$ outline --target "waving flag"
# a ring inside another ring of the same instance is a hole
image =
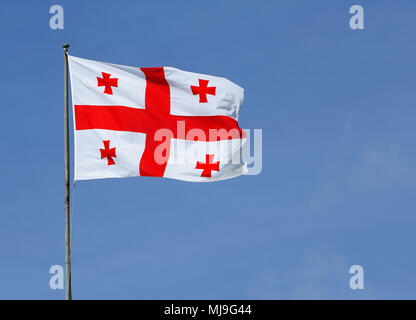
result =
[[[245,159],[245,134],[238,126],[238,118],[244,94],[243,88],[224,78],[188,72],[169,67],[145,68],[132,67],[100,62],[69,56],[69,62],[74,118],[75,140],[75,180],[139,176],[165,177],[194,182],[221,180],[238,176],[246,173],[247,167]]]

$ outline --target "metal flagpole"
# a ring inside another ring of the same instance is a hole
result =
[[[64,163],[65,167],[64,171],[65,175],[65,196],[64,200],[65,204],[65,300],[72,300],[71,277],[71,244],[70,221],[70,179],[69,156],[69,131],[68,108],[68,52],[69,44],[63,44],[64,52],[65,69],[64,74],[64,144]]]

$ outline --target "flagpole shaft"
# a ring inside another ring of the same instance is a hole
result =
[[[69,44],[63,44],[64,52],[65,69],[64,74],[64,148],[65,150],[64,155],[64,159],[65,187],[65,196],[64,200],[65,204],[65,300],[72,300],[71,275],[71,243],[70,220],[70,179],[69,156],[69,130],[68,107],[68,52]]]

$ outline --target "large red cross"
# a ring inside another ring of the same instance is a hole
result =
[[[239,127],[237,121],[230,117],[226,116],[180,116],[170,114],[170,88],[165,76],[163,67],[156,68],[140,68],[146,78],[145,109],[140,109],[123,106],[74,105],[75,111],[75,116],[76,130],[103,129],[119,131],[140,132],[146,134],[146,143],[139,167],[140,176],[155,176],[162,177],[166,167],[166,162],[161,164],[156,161],[154,156],[156,148],[163,143],[167,143],[168,147],[170,141],[155,141],[155,132],[160,129],[169,129],[173,134],[173,138],[185,139],[188,132],[193,129],[199,129],[203,131],[206,137],[205,141],[210,141],[209,129],[224,129],[238,134],[231,137],[219,137],[214,140],[242,138],[246,135]],[[185,127],[185,137],[178,136],[177,129],[177,121],[184,121]],[[169,159],[169,147],[167,151],[166,159]]]

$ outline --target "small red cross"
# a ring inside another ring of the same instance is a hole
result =
[[[104,92],[103,93],[111,95],[113,94],[112,87],[118,87],[118,78],[110,78],[111,74],[110,74],[103,72],[102,73],[103,78],[97,77],[97,82],[98,87],[103,86],[105,86]]]
[[[203,169],[202,174],[201,172],[201,177],[211,177],[211,172],[212,170],[217,171],[219,171],[219,166],[220,162],[218,161],[214,163],[215,162],[211,162],[214,160],[214,154],[206,154],[206,161],[205,163],[201,162],[198,161],[196,165],[195,169]]]
[[[215,97],[216,93],[216,87],[208,87],[208,84],[209,80],[205,80],[199,79],[199,87],[195,86],[191,86],[191,88],[193,95],[195,95],[199,94],[199,101],[200,103],[204,103],[208,102],[207,99],[207,94],[214,95]]]
[[[110,140],[103,140],[104,145],[104,149],[100,149],[101,155],[101,159],[106,158],[107,158],[108,161],[108,165],[115,165],[115,162],[112,157],[116,157],[116,149],[115,147],[110,149],[109,147],[110,143]]]

